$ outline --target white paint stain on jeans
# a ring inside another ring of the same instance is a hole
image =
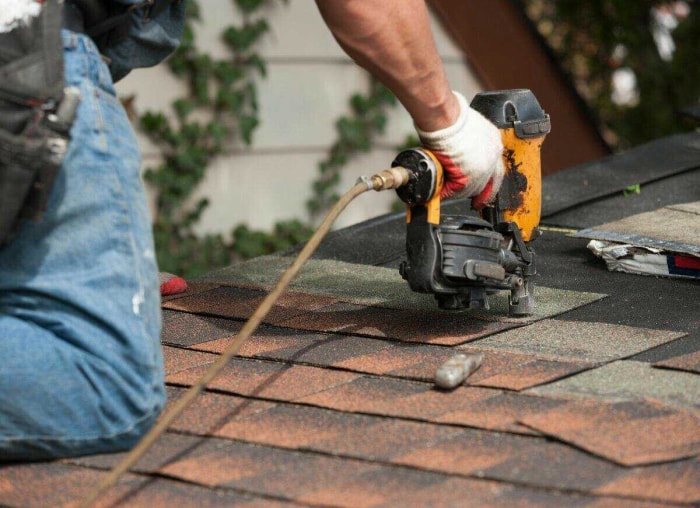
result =
[[[145,297],[143,288],[139,288],[139,290],[132,298],[132,309],[134,314],[138,316],[140,315],[140,309],[141,305],[145,302]]]

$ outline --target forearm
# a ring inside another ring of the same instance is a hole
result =
[[[424,130],[434,130],[443,128],[454,123],[459,114],[459,107],[449,85],[429,27],[427,10],[424,0],[316,0],[323,18],[343,49],[358,63],[383,82],[397,97],[412,117],[417,126]]]

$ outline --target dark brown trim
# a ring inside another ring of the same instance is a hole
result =
[[[569,78],[563,73],[552,54],[525,14],[518,0],[430,0],[431,5],[448,32],[462,49],[486,89],[529,88],[534,92],[542,106],[552,117],[552,131],[543,147],[543,173],[547,174],[608,155],[612,152],[598,131],[594,117],[574,88]]]

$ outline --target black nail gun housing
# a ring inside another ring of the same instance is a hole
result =
[[[464,216],[442,216],[440,226],[426,222],[426,208],[415,205],[412,210],[412,220],[407,225],[407,258],[400,266],[400,273],[414,291],[434,294],[440,308],[448,310],[475,309],[489,309],[487,294],[499,290],[510,290],[510,314],[521,315],[532,313],[532,286],[529,280],[534,273],[534,257],[519,237],[519,230],[505,224],[499,225],[498,230],[489,222],[476,217]]]

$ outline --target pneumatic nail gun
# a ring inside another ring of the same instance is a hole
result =
[[[509,290],[509,313],[514,316],[531,314],[534,309],[535,254],[530,244],[539,234],[541,198],[541,174],[540,151],[544,139],[550,130],[550,120],[531,91],[522,89],[479,93],[470,105],[500,129],[504,148],[505,177],[494,202],[480,210],[480,217],[465,215],[440,215],[440,192],[443,181],[443,169],[435,155],[422,147],[401,152],[391,165],[405,167],[411,174],[410,182],[397,189],[397,194],[407,205],[406,259],[400,266],[400,273],[414,291],[434,294],[440,308],[450,310],[473,309],[489,309],[488,294],[502,290]]]

